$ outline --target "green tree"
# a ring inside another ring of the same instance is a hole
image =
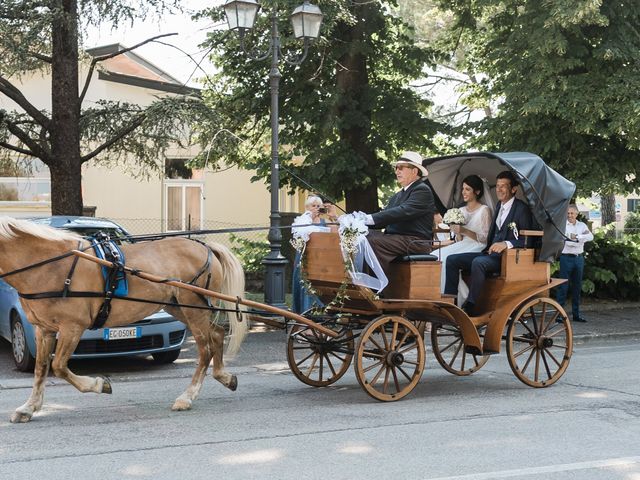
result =
[[[537,153],[562,174],[576,182],[579,192],[586,194],[596,191],[607,197],[616,192],[629,192],[640,187],[640,125],[639,104],[640,77],[637,73],[640,62],[640,1],[622,2],[611,0],[573,0],[551,1],[527,0],[440,0],[441,8],[454,13],[455,19],[448,31],[449,54],[454,54],[458,45],[466,46],[465,56],[459,56],[464,68],[482,80],[466,94],[471,104],[479,100],[497,108],[497,116],[466,125],[466,132],[475,147],[500,150],[525,150]]]
[[[626,233],[640,235],[640,210],[636,210],[636,211],[628,213],[625,219],[624,229]]]
[[[341,0],[317,2],[325,14],[320,38],[310,49],[308,58],[298,67],[284,63],[280,65],[282,76],[280,87],[280,143],[293,149],[282,148],[280,159],[286,170],[281,175],[282,183],[293,187],[302,186],[288,171],[335,197],[345,197],[347,210],[377,210],[377,190],[380,185],[392,181],[390,163],[402,149],[414,149],[424,152],[433,147],[432,139],[440,126],[429,118],[431,102],[409,84],[424,75],[426,66],[434,64],[435,56],[431,50],[414,44],[414,31],[391,11],[396,2],[384,1],[353,2]],[[218,125],[205,126],[202,131],[213,151],[222,152],[227,161],[258,170],[258,177],[265,178],[270,174],[270,152],[263,146],[268,143],[270,92],[266,81],[270,60],[254,62],[241,52],[237,36],[224,31],[210,33],[209,43],[215,52],[214,61],[220,70],[213,83],[225,86],[219,91],[210,90],[205,97],[215,111],[225,112],[224,125],[241,138],[242,142],[229,135],[212,135],[220,129]],[[249,47],[261,46],[269,32],[268,19],[262,16],[248,42]],[[300,45],[287,40],[291,35],[291,28],[286,18],[280,24],[284,52],[300,52]],[[291,12],[300,1],[282,1],[276,3],[280,12]],[[213,9],[206,13],[216,20],[222,20],[222,11]],[[274,1],[265,1],[266,11],[274,5]],[[293,157],[304,158],[301,162],[292,162]]]
[[[159,168],[158,157],[170,143],[180,141],[183,132],[179,127],[198,113],[205,113],[202,102],[193,98],[163,98],[146,108],[126,103],[104,101],[83,110],[83,100],[96,66],[111,56],[94,57],[90,60],[82,55],[78,45],[84,28],[104,23],[115,25],[147,17],[154,12],[161,13],[177,7],[178,0],[153,0],[133,2],[122,0],[89,0],[81,2],[74,0],[3,0],[0,4],[0,99],[13,101],[18,107],[0,109],[0,161],[39,158],[50,169],[52,214],[81,214],[83,205],[81,190],[81,165],[90,160],[121,161],[130,151],[144,168]],[[51,72],[51,111],[40,110],[30,102],[19,88],[21,77],[39,71]],[[79,63],[81,59],[91,66],[87,78],[79,78]]]

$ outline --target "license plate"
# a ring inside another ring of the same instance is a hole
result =
[[[103,332],[103,340],[114,340],[136,338],[141,338],[141,327],[126,327],[124,328],[105,328]]]

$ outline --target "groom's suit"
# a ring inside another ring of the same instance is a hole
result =
[[[451,255],[446,260],[446,271],[445,294],[457,294],[459,275],[459,271],[471,271],[471,276],[467,301],[470,304],[475,305],[481,294],[487,275],[493,273],[500,272],[501,264],[501,253],[486,253],[493,243],[508,241],[516,248],[524,248],[524,237],[515,238],[513,228],[509,228],[510,223],[515,223],[517,230],[532,229],[532,218],[530,208],[519,199],[515,199],[506,218],[498,228],[497,221],[503,204],[497,206],[489,232],[487,246],[482,252],[466,253]]]

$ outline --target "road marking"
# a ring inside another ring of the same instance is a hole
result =
[[[573,463],[527,468],[481,473],[463,475],[432,478],[427,480],[486,480],[515,477],[567,471],[602,468],[626,466],[634,464],[640,463],[640,455],[633,457],[626,457],[595,461]]]

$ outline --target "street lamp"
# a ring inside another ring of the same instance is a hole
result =
[[[279,165],[278,154],[279,114],[278,105],[279,84],[281,76],[278,66],[280,59],[292,65],[300,65],[306,58],[310,41],[318,37],[323,16],[319,8],[306,0],[292,12],[291,19],[295,37],[304,41],[304,47],[302,55],[293,60],[288,59],[282,54],[275,6],[271,12],[271,36],[267,52],[262,55],[250,52],[246,49],[244,41],[246,31],[252,30],[260,5],[254,0],[228,0],[224,6],[229,28],[238,31],[242,50],[252,59],[260,61],[271,57],[271,65],[269,74],[271,97],[271,177],[270,182],[271,200],[270,228],[268,237],[270,245],[270,252],[262,262],[266,269],[265,284],[265,302],[271,305],[285,307],[285,268],[287,261],[280,252],[282,237],[280,229],[279,198]]]

